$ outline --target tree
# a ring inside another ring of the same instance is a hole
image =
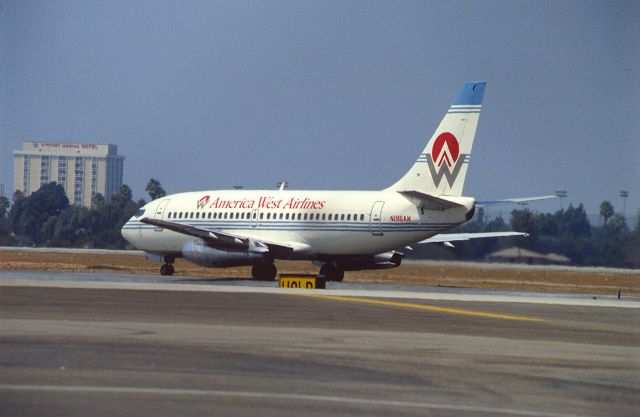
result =
[[[6,215],[8,211],[9,205],[10,207],[10,202],[8,198],[4,196],[0,196],[0,218],[4,218]]]
[[[12,201],[15,203],[20,200],[24,198],[24,193],[20,190],[15,190],[12,197]]]
[[[533,248],[536,246],[539,227],[539,222],[537,216],[535,216],[533,212],[528,209],[523,210],[513,210],[511,213],[511,221],[510,219],[511,228],[515,231],[527,233],[530,235],[527,238],[522,240],[524,247]]]
[[[162,187],[160,182],[157,180],[153,178],[151,178],[148,183],[146,187],[146,192],[148,193],[152,200],[166,196],[166,192],[165,191]]]
[[[604,221],[604,225],[606,225],[608,220],[614,213],[614,209],[612,204],[608,201],[603,201],[600,206],[600,215],[603,219]]]
[[[612,216],[610,221],[605,227],[610,231],[614,233],[622,233],[627,231],[627,227],[625,218],[622,214],[618,213]]]
[[[33,193],[28,197],[19,198],[15,202],[11,210],[9,218],[12,230],[16,235],[20,237],[20,242],[24,244],[33,242],[38,245],[46,243],[52,236],[54,221],[50,217],[59,215],[70,205],[64,189],[61,185],[52,182],[47,184],[42,185],[39,190]]]

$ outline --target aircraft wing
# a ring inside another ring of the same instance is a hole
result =
[[[199,238],[206,242],[211,247],[222,250],[235,251],[272,252],[274,255],[283,256],[290,254],[295,250],[304,250],[303,244],[286,244],[260,239],[255,239],[237,234],[232,234],[224,232],[206,230],[197,227],[161,220],[144,218],[140,220],[143,223],[165,228],[172,231]]]
[[[527,233],[508,231],[503,232],[491,232],[469,233],[462,233],[440,234],[437,235],[419,242],[419,244],[426,243],[446,243],[454,241],[465,241],[473,239],[482,238],[502,237],[517,236],[528,236]]]
[[[557,196],[553,195],[545,195],[547,196],[542,196],[519,198],[514,198],[494,200],[481,201],[477,201],[476,207],[483,207],[499,205],[506,204],[512,204],[527,205],[529,202],[557,198]]]

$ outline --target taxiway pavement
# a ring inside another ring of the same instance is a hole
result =
[[[229,415],[240,416],[327,415],[331,416],[414,415],[633,416],[640,407],[640,303],[636,300],[559,295],[434,288],[397,288],[333,284],[330,289],[307,292],[274,288],[274,284],[222,279],[166,278],[122,275],[0,271],[0,415],[154,416]]]

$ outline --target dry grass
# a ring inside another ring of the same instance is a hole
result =
[[[407,262],[398,268],[385,270],[349,272],[345,274],[345,281],[351,282],[402,285],[414,285],[546,291],[561,292],[576,292],[600,294],[615,294],[619,287],[624,294],[640,295],[640,271],[626,271],[592,268],[555,268],[551,267],[481,264],[453,262],[433,262],[415,263]],[[77,272],[102,272],[132,274],[158,274],[159,264],[153,263],[138,255],[69,253],[42,253],[11,251],[0,251],[0,270],[19,269]],[[175,264],[176,274],[203,277],[217,276],[243,278],[250,277],[250,267],[244,267],[221,269],[202,268],[179,259]],[[318,268],[308,262],[278,261],[279,272],[306,273],[317,273]]]

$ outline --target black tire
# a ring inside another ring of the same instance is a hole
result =
[[[160,269],[160,273],[163,277],[164,276],[170,275],[170,271],[169,266],[171,265],[167,264],[163,264]]]
[[[321,267],[319,275],[324,278],[328,281],[336,281],[341,282],[344,278],[344,271],[336,266],[332,263],[326,263]]]
[[[168,276],[169,275],[173,275],[175,271],[174,266],[172,264],[168,264],[169,270]]]
[[[263,281],[272,281],[276,279],[277,273],[277,269],[274,264],[262,264],[260,265],[254,265],[252,268],[252,276],[254,280]]]

